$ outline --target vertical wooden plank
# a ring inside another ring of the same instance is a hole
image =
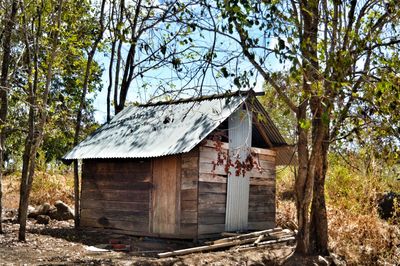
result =
[[[182,236],[197,239],[198,235],[197,225],[198,207],[198,189],[199,167],[199,149],[200,148],[196,147],[189,152],[181,154],[180,175],[180,189],[179,193],[180,199],[180,217],[179,215],[180,223],[179,234]]]
[[[181,188],[181,171],[182,159],[181,155],[176,155],[175,165],[176,173],[175,188],[176,186],[175,197],[175,233],[180,232],[180,227],[181,207],[180,201],[181,203],[181,198],[180,194]]]
[[[153,232],[153,218],[154,214],[153,210],[154,192],[154,188],[150,190],[149,201],[150,202],[149,207],[149,232]],[[152,158],[150,162],[151,164],[151,176],[150,181],[153,185],[154,187],[154,160],[158,159],[156,158]]]
[[[177,156],[166,156],[154,160],[153,175],[153,220],[152,218],[153,226],[153,233],[162,234],[174,234],[176,229],[177,217],[177,169],[178,167]]]

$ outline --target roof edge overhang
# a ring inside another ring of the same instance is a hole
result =
[[[264,95],[264,92],[255,92],[252,90],[247,91],[238,91],[221,94],[205,96],[194,98],[182,99],[174,101],[151,103],[140,105],[137,107],[147,107],[163,105],[179,104],[193,102],[210,101],[215,99],[235,97],[242,96],[243,98],[241,102],[235,110],[247,102],[254,107],[253,112],[261,113],[266,119],[259,122],[262,127],[262,130],[266,132],[268,136],[267,136],[273,147],[270,148],[287,146],[288,145],[284,139],[268,114],[256,97]],[[138,159],[155,158],[172,155],[185,153],[190,151],[208,136],[219,124],[209,132],[196,143],[187,148],[182,152],[175,152],[154,156],[128,156],[124,155],[120,156],[103,156],[95,157],[91,156],[69,157],[75,148],[81,144],[79,144],[72,149],[60,159],[66,164],[70,164],[76,160],[105,159]],[[126,108],[112,119],[111,121],[100,126],[99,129],[110,123],[116,122],[128,108]],[[90,135],[95,134],[96,131]]]

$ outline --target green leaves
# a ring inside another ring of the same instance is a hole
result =
[[[311,120],[307,119],[302,119],[298,121],[299,125],[302,129],[306,130],[310,129],[311,125]]]

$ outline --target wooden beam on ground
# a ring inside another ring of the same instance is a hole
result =
[[[239,251],[244,251],[254,249],[256,249],[264,246],[268,246],[281,243],[295,240],[295,238],[294,236],[290,236],[290,237],[281,238],[279,239],[271,240],[260,242],[256,245],[254,243],[246,245],[242,245],[235,248],[234,249],[234,250]]]
[[[270,229],[266,230],[258,231],[246,234],[242,234],[237,236],[227,237],[229,238],[224,238],[213,241],[214,244],[227,242],[235,240],[245,239],[251,237],[257,237],[261,235],[267,235],[272,233],[281,232],[282,230],[282,228],[273,228],[275,229]]]
[[[252,248],[260,246],[270,245],[283,242],[289,241],[295,239],[293,232],[289,230],[283,230],[280,228],[271,229],[244,234],[221,239],[217,240],[213,242],[208,242],[209,244],[202,246],[185,249],[177,250],[169,252],[160,253],[157,255],[161,258],[183,255],[199,252],[208,251],[225,248],[231,248],[235,247],[234,250],[241,250],[244,248]],[[261,241],[266,239],[268,241]]]
[[[161,253],[158,254],[159,257],[162,258],[173,256],[183,255],[200,252],[204,251],[208,251],[217,249],[235,246],[248,243],[253,243],[253,242],[258,239],[253,237],[254,238],[249,238],[241,240],[233,240],[229,242],[226,242],[209,245],[202,246],[185,249],[177,250],[169,252]]]

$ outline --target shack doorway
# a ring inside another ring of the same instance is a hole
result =
[[[178,201],[179,203],[178,195],[179,171],[178,173],[179,165],[177,156],[168,156],[164,157],[161,157],[154,160],[153,169],[153,182],[152,205],[153,212],[152,223],[153,233],[160,234],[173,234],[178,231],[179,214]]]

